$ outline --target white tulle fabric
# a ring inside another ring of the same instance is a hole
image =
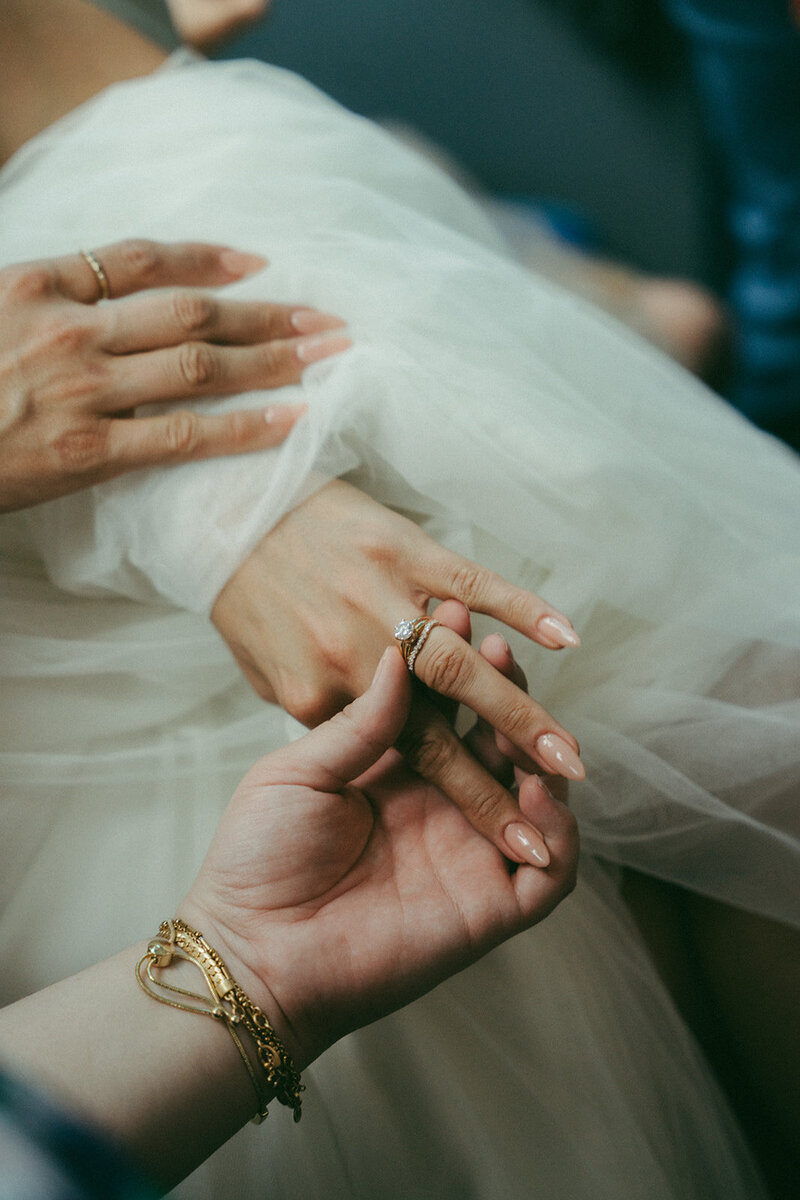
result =
[[[451,182],[368,123],[349,115],[295,76],[252,63],[210,65],[179,56],[153,78],[114,87],[31,143],[0,173],[0,262],[16,261],[135,236],[212,239],[266,253],[271,269],[230,292],[315,305],[346,317],[356,345],[345,355],[312,368],[285,400],[307,399],[311,410],[280,451],[135,475],[0,521],[3,824],[0,935],[6,1001],[147,934],[173,907],[197,866],[225,800],[252,759],[286,738],[286,719],[251,696],[205,615],[225,580],[280,515],[331,476],[347,476],[379,500],[408,512],[440,540],[543,594],[572,616],[585,641],[580,651],[555,655],[510,638],[540,700],[580,737],[590,779],[573,794],[587,849],[771,917],[798,924],[800,471],[792,454],[748,426],[693,380],[609,319],[510,263],[481,213]],[[588,864],[582,887],[549,921],[403,1013],[346,1040],[314,1067],[304,1124],[246,1133],[179,1190],[183,1197],[436,1198],[590,1200],[700,1196],[751,1199],[762,1194],[724,1106],[627,923],[605,869]],[[217,409],[275,401],[260,394],[216,403]]]

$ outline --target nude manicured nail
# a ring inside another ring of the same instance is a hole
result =
[[[341,352],[351,347],[352,343],[349,338],[341,336],[319,336],[301,339],[296,345],[296,354],[301,361],[307,364],[314,363]]]
[[[541,836],[529,825],[518,822],[507,826],[504,832],[505,839],[511,851],[523,858],[525,862],[540,868],[547,867],[550,862],[550,855]]]
[[[536,784],[539,790],[544,793],[548,800],[553,803],[557,803],[556,798],[541,776],[537,774],[535,777]]]
[[[393,647],[388,647],[384,651],[380,659],[374,674],[371,687],[377,684],[380,679],[386,671],[390,657],[395,653]]]
[[[577,781],[585,779],[586,773],[584,766],[579,756],[565,740],[556,734],[549,733],[539,737],[536,743],[536,749],[541,759],[552,773]]]
[[[314,309],[299,309],[291,314],[290,321],[294,329],[300,334],[311,334],[343,328],[346,323],[339,317],[333,314],[320,312]]]
[[[308,411],[308,405],[304,403],[292,405],[278,405],[270,406],[263,410],[263,415],[265,422],[269,425],[281,423],[284,424],[290,424]]]
[[[563,617],[549,615],[540,619],[537,625],[538,632],[548,639],[562,646],[579,647],[582,641],[569,622]]]
[[[231,274],[239,277],[252,274],[265,268],[268,264],[268,260],[260,255],[229,249],[221,252],[219,260],[224,269]]]

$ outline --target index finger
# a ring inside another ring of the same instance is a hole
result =
[[[550,857],[548,867],[543,870],[527,866],[521,867],[514,876],[514,887],[520,907],[520,913],[526,924],[535,923],[547,916],[576,885],[580,843],[577,822],[566,806],[555,798],[541,780],[534,776],[529,776],[522,782],[519,793],[520,806],[527,820],[531,822],[542,832]]]
[[[585,771],[579,756],[579,747],[574,737],[520,687],[494,668],[488,661],[444,625],[437,625],[423,643],[413,665],[414,673],[419,680],[434,691],[468,707],[527,754],[545,771],[575,780],[585,779]]]
[[[516,586],[490,570],[436,545],[429,550],[420,570],[419,582],[432,596],[442,600],[449,598],[459,600],[469,609],[495,618],[547,648],[555,649],[580,647],[580,639],[568,618],[537,595]]]
[[[266,267],[266,261],[263,257],[219,245],[193,242],[167,244],[143,239],[132,239],[93,249],[91,253],[105,274],[111,299],[146,289],[174,286],[221,286],[233,282]],[[84,304],[92,304],[102,297],[97,274],[81,252],[52,260],[49,265],[55,288],[64,296]]]
[[[549,866],[550,857],[542,834],[526,819],[510,792],[487,771],[469,752],[447,721],[426,696],[419,693],[414,698],[409,716],[396,744],[409,766],[443,792],[460,810],[473,827],[513,861],[525,862],[540,869]]]

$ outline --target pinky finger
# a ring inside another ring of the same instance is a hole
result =
[[[175,464],[214,457],[235,455],[267,449],[280,445],[287,437],[297,421],[307,410],[307,404],[269,406],[265,409],[243,410],[225,414],[201,414],[188,410],[177,410],[161,416],[132,419],[115,419],[111,421],[108,441],[110,474],[162,464]]]
[[[555,798],[541,779],[535,776],[527,776],[521,785],[519,795],[520,807],[528,820],[536,823],[543,836],[550,855],[550,863],[546,869],[520,867],[515,874],[514,884],[521,910],[530,923],[540,920],[574,889],[577,877],[580,844],[577,823],[569,809]]]

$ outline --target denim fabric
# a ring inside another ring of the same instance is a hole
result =
[[[676,77],[650,85],[631,77],[582,39],[549,0],[310,0],[278,0],[269,16],[222,50],[223,57],[253,56],[297,72],[356,112],[414,127],[448,150],[485,188],[496,194],[555,202],[583,212],[598,232],[605,252],[657,273],[687,274],[707,282],[718,278],[704,149],[694,99],[690,94],[687,62],[676,66]]]
[[[733,402],[761,425],[779,428],[784,421],[800,423],[800,31],[789,0],[666,0],[673,16],[690,39],[697,82],[701,91],[710,135],[718,151],[727,182],[727,222],[734,260],[728,296],[735,324],[736,367],[732,393]]]
[[[80,1124],[23,1083],[0,1071],[0,1200],[155,1200],[155,1194],[130,1171],[116,1150],[99,1135]]]
[[[583,208],[606,238],[605,248],[654,271],[718,281],[723,230],[706,225],[716,218],[717,195],[699,220],[686,196],[703,181],[702,171],[687,169],[687,143],[661,142],[654,111],[644,123],[652,143],[648,152],[633,131],[628,152],[615,158],[634,100],[632,93],[604,90],[581,58],[550,62],[540,48],[549,28],[542,6],[523,0],[472,0],[457,7],[443,0],[352,0],[332,6],[327,0],[294,0],[277,8],[274,20],[228,48],[228,55],[255,54],[297,70],[359,112],[403,119],[441,141],[490,188],[499,192],[559,199]],[[735,366],[730,391],[733,402],[757,421],[770,426],[800,412],[800,33],[790,14],[800,8],[796,0],[662,0],[667,11],[689,40],[706,123],[727,180],[723,204],[732,264],[728,295],[735,325]],[[685,225],[697,221],[690,258],[650,256],[640,243],[658,241],[658,224]],[[565,95],[552,71],[564,79],[577,71],[589,71],[591,103],[587,104],[586,79]],[[547,138],[561,144],[558,169],[542,172]],[[617,215],[610,217],[607,204],[593,203],[585,179],[596,179],[602,201],[607,191]],[[611,223],[615,218],[631,231],[630,240]],[[641,182],[645,175],[656,200]]]

